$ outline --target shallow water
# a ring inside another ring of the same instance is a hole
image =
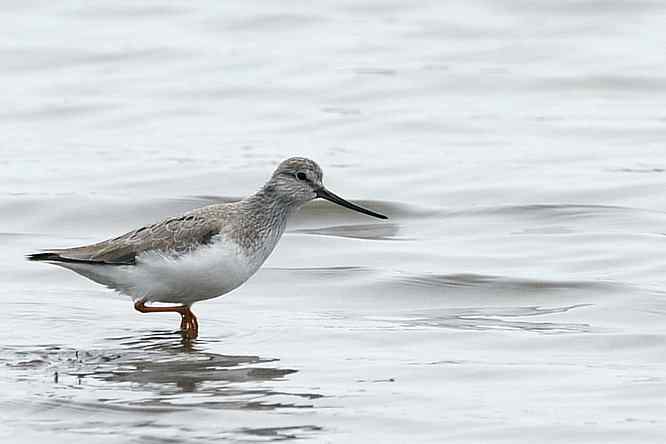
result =
[[[5,442],[188,442],[312,440],[318,442],[661,442],[666,433],[666,191],[664,55],[666,8],[662,2],[578,1],[355,2],[209,4],[201,6],[127,2],[58,6],[50,2],[20,2],[2,9],[0,74],[6,94],[1,116],[0,197],[4,320],[0,325],[0,441]],[[318,201],[306,206],[262,270],[244,286],[225,297],[196,304],[202,336],[192,344],[181,342],[176,316],[137,314],[127,299],[59,268],[25,261],[22,256],[39,248],[69,246],[99,240],[195,207],[245,195],[260,186],[279,160],[294,154],[310,156],[322,165],[331,190],[390,216],[384,223]]]

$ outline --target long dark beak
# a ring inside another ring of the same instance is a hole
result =
[[[334,203],[348,208],[367,215],[382,219],[388,219],[387,216],[383,215],[361,207],[354,204],[338,196],[333,193],[322,187],[316,191],[317,197],[325,199]]]

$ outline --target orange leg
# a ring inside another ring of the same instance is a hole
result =
[[[195,339],[198,335],[198,321],[188,306],[155,307],[150,307],[146,306],[144,301],[139,301],[135,303],[134,308],[141,313],[160,312],[175,312],[181,314],[181,329],[184,335],[189,339]]]
[[[192,328],[193,332],[193,338],[196,338],[198,335],[198,331],[199,327],[197,318],[192,311],[191,311],[188,306],[188,310],[190,319],[190,324]]]
[[[186,332],[186,335],[191,338],[196,338],[198,335],[198,321],[196,317],[189,307],[186,307],[186,309],[182,315],[181,328],[182,331]]]
[[[181,313],[181,320],[180,329],[181,331],[185,331],[187,328],[189,324],[189,316],[185,313]]]

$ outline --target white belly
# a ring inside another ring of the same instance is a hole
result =
[[[177,257],[173,257],[153,251],[138,255],[136,265],[119,266],[111,265],[61,264],[80,274],[129,296],[135,301],[175,303],[190,305],[195,302],[220,296],[238,287],[254,274],[266,257],[249,257],[233,242],[219,239],[211,245],[201,247],[190,253]]]

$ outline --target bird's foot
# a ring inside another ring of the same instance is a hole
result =
[[[196,338],[198,335],[198,321],[196,317],[188,307],[182,314],[181,327],[181,332],[185,339],[191,340]]]
[[[159,312],[178,312],[181,316],[181,321],[180,328],[183,335],[187,340],[195,339],[198,335],[198,323],[197,319],[188,306],[184,305],[165,307],[154,307],[146,306],[145,302],[142,300],[136,302],[134,306],[136,310],[142,313]]]

